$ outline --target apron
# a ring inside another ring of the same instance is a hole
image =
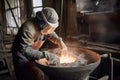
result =
[[[18,55],[14,55],[13,53],[13,59],[14,67],[17,79],[18,80],[48,80],[48,78],[40,68],[38,68],[35,62],[26,58],[26,57],[21,54],[23,53],[18,52],[14,53]]]
[[[30,73],[29,74],[29,70],[27,68],[26,64],[30,62],[27,58],[22,55],[22,53],[21,53],[17,51],[18,52],[13,52],[12,55],[13,55],[13,59],[14,67],[17,79],[20,80],[34,80]]]
[[[39,70],[41,69],[37,67],[36,63],[32,60],[28,58],[27,58],[23,55],[22,54],[20,51],[13,51],[12,53],[14,66],[15,72],[18,80],[49,80],[44,78],[48,78],[47,77],[42,70]],[[40,40],[40,36],[39,38],[34,44],[32,47],[37,50],[39,50],[39,49],[43,44],[45,40]]]

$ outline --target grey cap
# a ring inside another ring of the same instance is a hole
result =
[[[58,27],[59,23],[58,21],[59,19],[57,12],[52,8],[50,7],[46,7],[44,8],[43,8],[42,12],[42,16],[45,22],[49,24],[50,26],[54,27]]]

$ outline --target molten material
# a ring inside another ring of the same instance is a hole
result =
[[[71,63],[76,61],[76,57],[72,55],[68,54],[64,55],[61,55],[60,60],[60,64],[65,63]]]

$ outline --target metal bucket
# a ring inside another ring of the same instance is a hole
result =
[[[46,75],[47,74],[49,76],[50,80],[86,80],[87,78],[94,69],[100,64],[100,59],[101,61],[100,56],[100,55],[95,52],[93,52],[93,51],[81,48],[79,48],[79,53],[83,52],[84,53],[87,55],[86,58],[89,58],[89,64],[87,65],[76,67],[54,67],[48,66],[38,65],[40,69],[42,69]]]

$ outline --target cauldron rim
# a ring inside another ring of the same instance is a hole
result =
[[[96,68],[97,65],[98,66],[101,60],[100,60],[98,61],[97,62],[86,65],[77,67],[56,67],[46,66],[38,64],[39,67],[43,67],[47,69],[56,70],[58,70],[66,72],[74,71],[78,71],[81,70],[79,71],[84,70],[90,69],[94,67]],[[96,66],[94,66],[95,64]]]

